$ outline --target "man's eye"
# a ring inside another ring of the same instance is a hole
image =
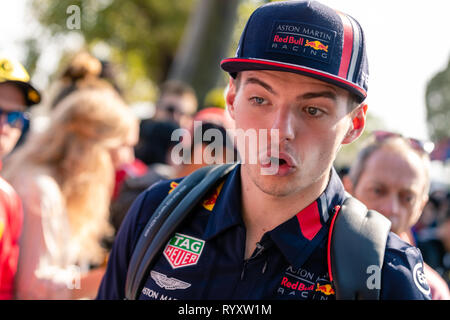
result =
[[[414,202],[415,198],[414,195],[405,195],[404,194],[403,199],[404,202],[409,204]]]
[[[371,192],[376,195],[378,196],[382,196],[384,192],[382,188],[379,188],[375,187],[371,189]]]
[[[249,99],[251,100],[251,101],[258,105],[260,105],[264,103],[265,101],[265,99],[260,97],[253,97]]]
[[[318,116],[322,113],[324,113],[321,110],[315,107],[309,106],[311,107],[307,107],[305,110],[309,115],[314,116]]]

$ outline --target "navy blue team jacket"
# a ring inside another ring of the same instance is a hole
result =
[[[327,260],[327,242],[329,226],[335,206],[343,204],[344,188],[334,168],[327,188],[319,198],[292,218],[264,234],[251,258],[244,260],[246,232],[241,213],[241,203],[240,166],[238,166],[199,203],[168,242],[150,270],[139,298],[163,300],[178,299],[275,299],[322,300],[335,299],[335,291],[329,279]],[[167,194],[176,187],[180,180],[159,182],[140,195],[130,209],[119,231],[111,252],[106,272],[99,289],[97,299],[124,299],[125,284],[128,265],[134,248],[141,233],[150,217]],[[381,299],[431,299],[430,289],[423,275],[423,261],[420,251],[399,239],[395,234],[389,233],[381,277]]]

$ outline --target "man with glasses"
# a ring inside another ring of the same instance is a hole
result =
[[[1,121],[0,128],[0,157],[3,158],[14,148],[20,137],[23,129],[28,127],[28,121],[26,111],[28,107],[40,102],[40,95],[36,89],[29,82],[30,78],[27,72],[21,64],[5,57],[0,56],[0,117]]]
[[[170,80],[161,85],[160,95],[155,105],[155,113],[152,118],[143,120],[140,125],[140,134],[139,141],[135,149],[137,158],[141,160],[148,165],[155,163],[168,163],[167,152],[174,144],[171,140],[171,135],[174,130],[181,128],[189,129],[192,125],[193,117],[197,110],[198,106],[198,102],[194,90],[188,85],[182,82]]]
[[[165,121],[171,121],[179,125],[180,127],[189,128],[193,117],[197,110],[198,104],[195,92],[190,86],[182,82],[171,80],[164,83],[161,87],[161,93],[156,105],[154,120]]]
[[[28,127],[28,119],[26,113],[27,108],[35,104],[40,102],[40,94],[30,83],[30,78],[27,72],[20,63],[4,56],[0,55],[0,165],[2,159],[9,154],[17,143],[24,129]],[[0,177],[0,299],[12,299],[14,295],[14,276],[16,272],[19,253],[19,239],[21,231],[23,215],[21,201],[12,187],[4,180]]]
[[[429,154],[432,150],[432,144],[415,139],[402,137],[398,134],[384,131],[375,131],[373,135],[374,141],[360,151],[357,159],[350,169],[348,176],[344,177],[344,183],[347,190],[354,196],[361,201],[370,209],[378,211],[387,217],[392,223],[391,230],[409,243],[415,244],[410,232],[410,228],[416,224],[428,199],[428,193],[430,186],[429,168],[430,164]],[[449,290],[444,280],[429,266],[425,265],[424,271],[431,289],[433,299],[450,299]]]

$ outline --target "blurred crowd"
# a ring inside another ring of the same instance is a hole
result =
[[[123,219],[132,203],[139,194],[153,184],[163,179],[173,179],[185,176],[208,163],[225,163],[227,153],[238,159],[237,153],[226,131],[234,126],[223,106],[199,105],[195,92],[188,84],[170,80],[161,84],[153,118],[139,119],[126,102],[109,63],[100,60],[86,52],[80,52],[70,62],[48,92],[41,93],[31,85],[29,75],[20,63],[9,57],[0,56],[0,154],[2,165],[0,186],[0,299],[94,299],[104,273],[109,251]],[[339,168],[347,191],[365,203],[369,209],[378,210],[392,221],[392,231],[421,250],[434,299],[450,299],[448,288],[450,284],[450,190],[448,186],[434,186],[429,175],[430,156],[420,141],[403,137],[397,134],[379,131],[372,134],[371,139],[350,168]],[[183,143],[192,158],[197,153],[203,154],[208,142],[197,141],[192,137],[201,136],[209,129],[219,130],[223,134],[222,152],[215,152],[212,160],[174,162],[170,155],[178,141],[173,140],[173,132],[178,129],[184,129]]]

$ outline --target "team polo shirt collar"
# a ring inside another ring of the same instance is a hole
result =
[[[337,205],[341,205],[345,197],[345,191],[341,181],[334,168],[332,168],[329,182],[324,192],[320,195],[318,199],[299,212],[293,217],[269,232],[269,235],[275,243],[286,259],[294,268],[301,268],[310,255],[328,235],[329,223],[334,213],[334,209]]]
[[[211,213],[203,236],[206,241],[216,236],[223,231],[229,228],[240,224],[244,226],[241,211],[241,194],[240,171],[240,165],[237,165],[229,174],[218,196],[217,200]]]
[[[341,205],[345,197],[345,190],[334,168],[332,168],[329,182],[324,192],[320,195],[318,199],[299,212],[293,217],[267,233],[289,263],[295,267],[300,268],[310,255],[328,234],[328,223],[334,212],[335,206]],[[203,236],[206,241],[218,235],[225,230],[237,225],[245,226],[242,219],[241,206],[240,164],[229,174],[217,199],[217,201],[211,213]]]

